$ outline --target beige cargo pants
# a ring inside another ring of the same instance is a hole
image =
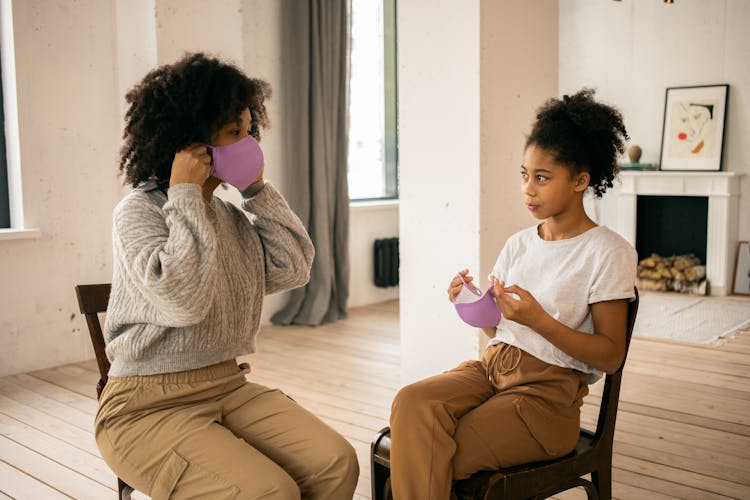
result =
[[[250,370],[239,368],[234,360],[184,372],[148,376],[111,377],[101,395],[95,426],[96,441],[105,461],[119,477],[137,490],[148,494],[155,500],[171,498],[250,499],[290,499],[351,500],[358,478],[358,464],[354,449],[341,435],[279,391],[246,381],[245,374]]]
[[[486,348],[481,360],[467,361],[452,370],[403,387],[394,400],[391,415],[391,485],[395,500],[449,500],[452,481],[465,478],[480,470],[489,470],[562,456],[573,450],[578,440],[580,425],[580,407],[588,389],[586,376],[571,369],[550,365],[511,345],[501,344]]]

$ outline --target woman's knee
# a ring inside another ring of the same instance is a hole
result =
[[[287,474],[277,476],[272,485],[272,490],[273,494],[267,497],[262,495],[262,498],[273,498],[294,500],[301,499],[301,493],[298,484]],[[251,498],[257,498],[255,495]]]
[[[326,440],[325,444],[321,444],[315,451],[314,455],[306,460],[307,475],[301,480],[299,485],[305,497],[316,498],[350,498],[356,487],[359,475],[359,466],[356,452],[350,443],[344,438],[337,434],[335,438]]]
[[[355,482],[359,474],[359,465],[355,449],[345,438],[339,435],[337,439],[329,446],[329,450],[327,464],[324,464],[323,469],[325,475],[351,480],[353,477]]]
[[[252,499],[259,498],[279,500],[301,500],[301,492],[299,486],[289,474],[280,471],[276,474],[266,474],[260,475],[249,473],[244,478],[238,478],[239,489],[236,499]]]
[[[335,458],[336,465],[335,468],[339,471],[336,475],[342,479],[342,482],[352,483],[355,487],[359,476],[359,464],[355,449],[347,440],[342,437]]]

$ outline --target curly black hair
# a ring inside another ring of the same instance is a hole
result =
[[[272,95],[270,85],[262,80],[250,78],[235,66],[201,53],[190,53],[174,63],[161,66],[151,71],[125,95],[129,107],[126,114],[119,168],[125,176],[125,183],[133,186],[150,179],[164,181],[170,179],[173,157],[177,152],[194,143],[208,143],[213,134],[229,123],[236,121],[245,109],[249,108],[251,116],[251,134],[256,140],[260,140],[260,129],[270,126],[264,102]]]
[[[617,164],[618,157],[623,154],[628,136],[620,111],[613,107],[594,101],[594,89],[585,88],[572,95],[565,95],[562,99],[554,98],[547,101],[537,110],[536,119],[531,132],[526,141],[526,148],[535,145],[553,154],[557,162],[568,167],[575,173],[588,172],[590,176],[589,186],[597,198],[601,198],[605,191],[613,186],[613,181],[619,170]]]

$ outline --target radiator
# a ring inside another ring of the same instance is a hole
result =
[[[374,243],[374,282],[377,287],[387,287],[399,285],[399,238],[394,238],[376,239]]]

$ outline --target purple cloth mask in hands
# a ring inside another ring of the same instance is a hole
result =
[[[454,306],[460,318],[469,325],[480,328],[496,327],[500,321],[502,316],[494,299],[491,286],[484,294],[472,284],[466,282],[459,273],[458,276],[463,283],[463,287],[454,300]],[[476,299],[477,295],[481,298]]]
[[[208,146],[212,159],[212,166],[211,175],[238,188],[242,192],[256,180],[264,164],[264,155],[257,141],[250,135],[238,141],[226,146]]]

